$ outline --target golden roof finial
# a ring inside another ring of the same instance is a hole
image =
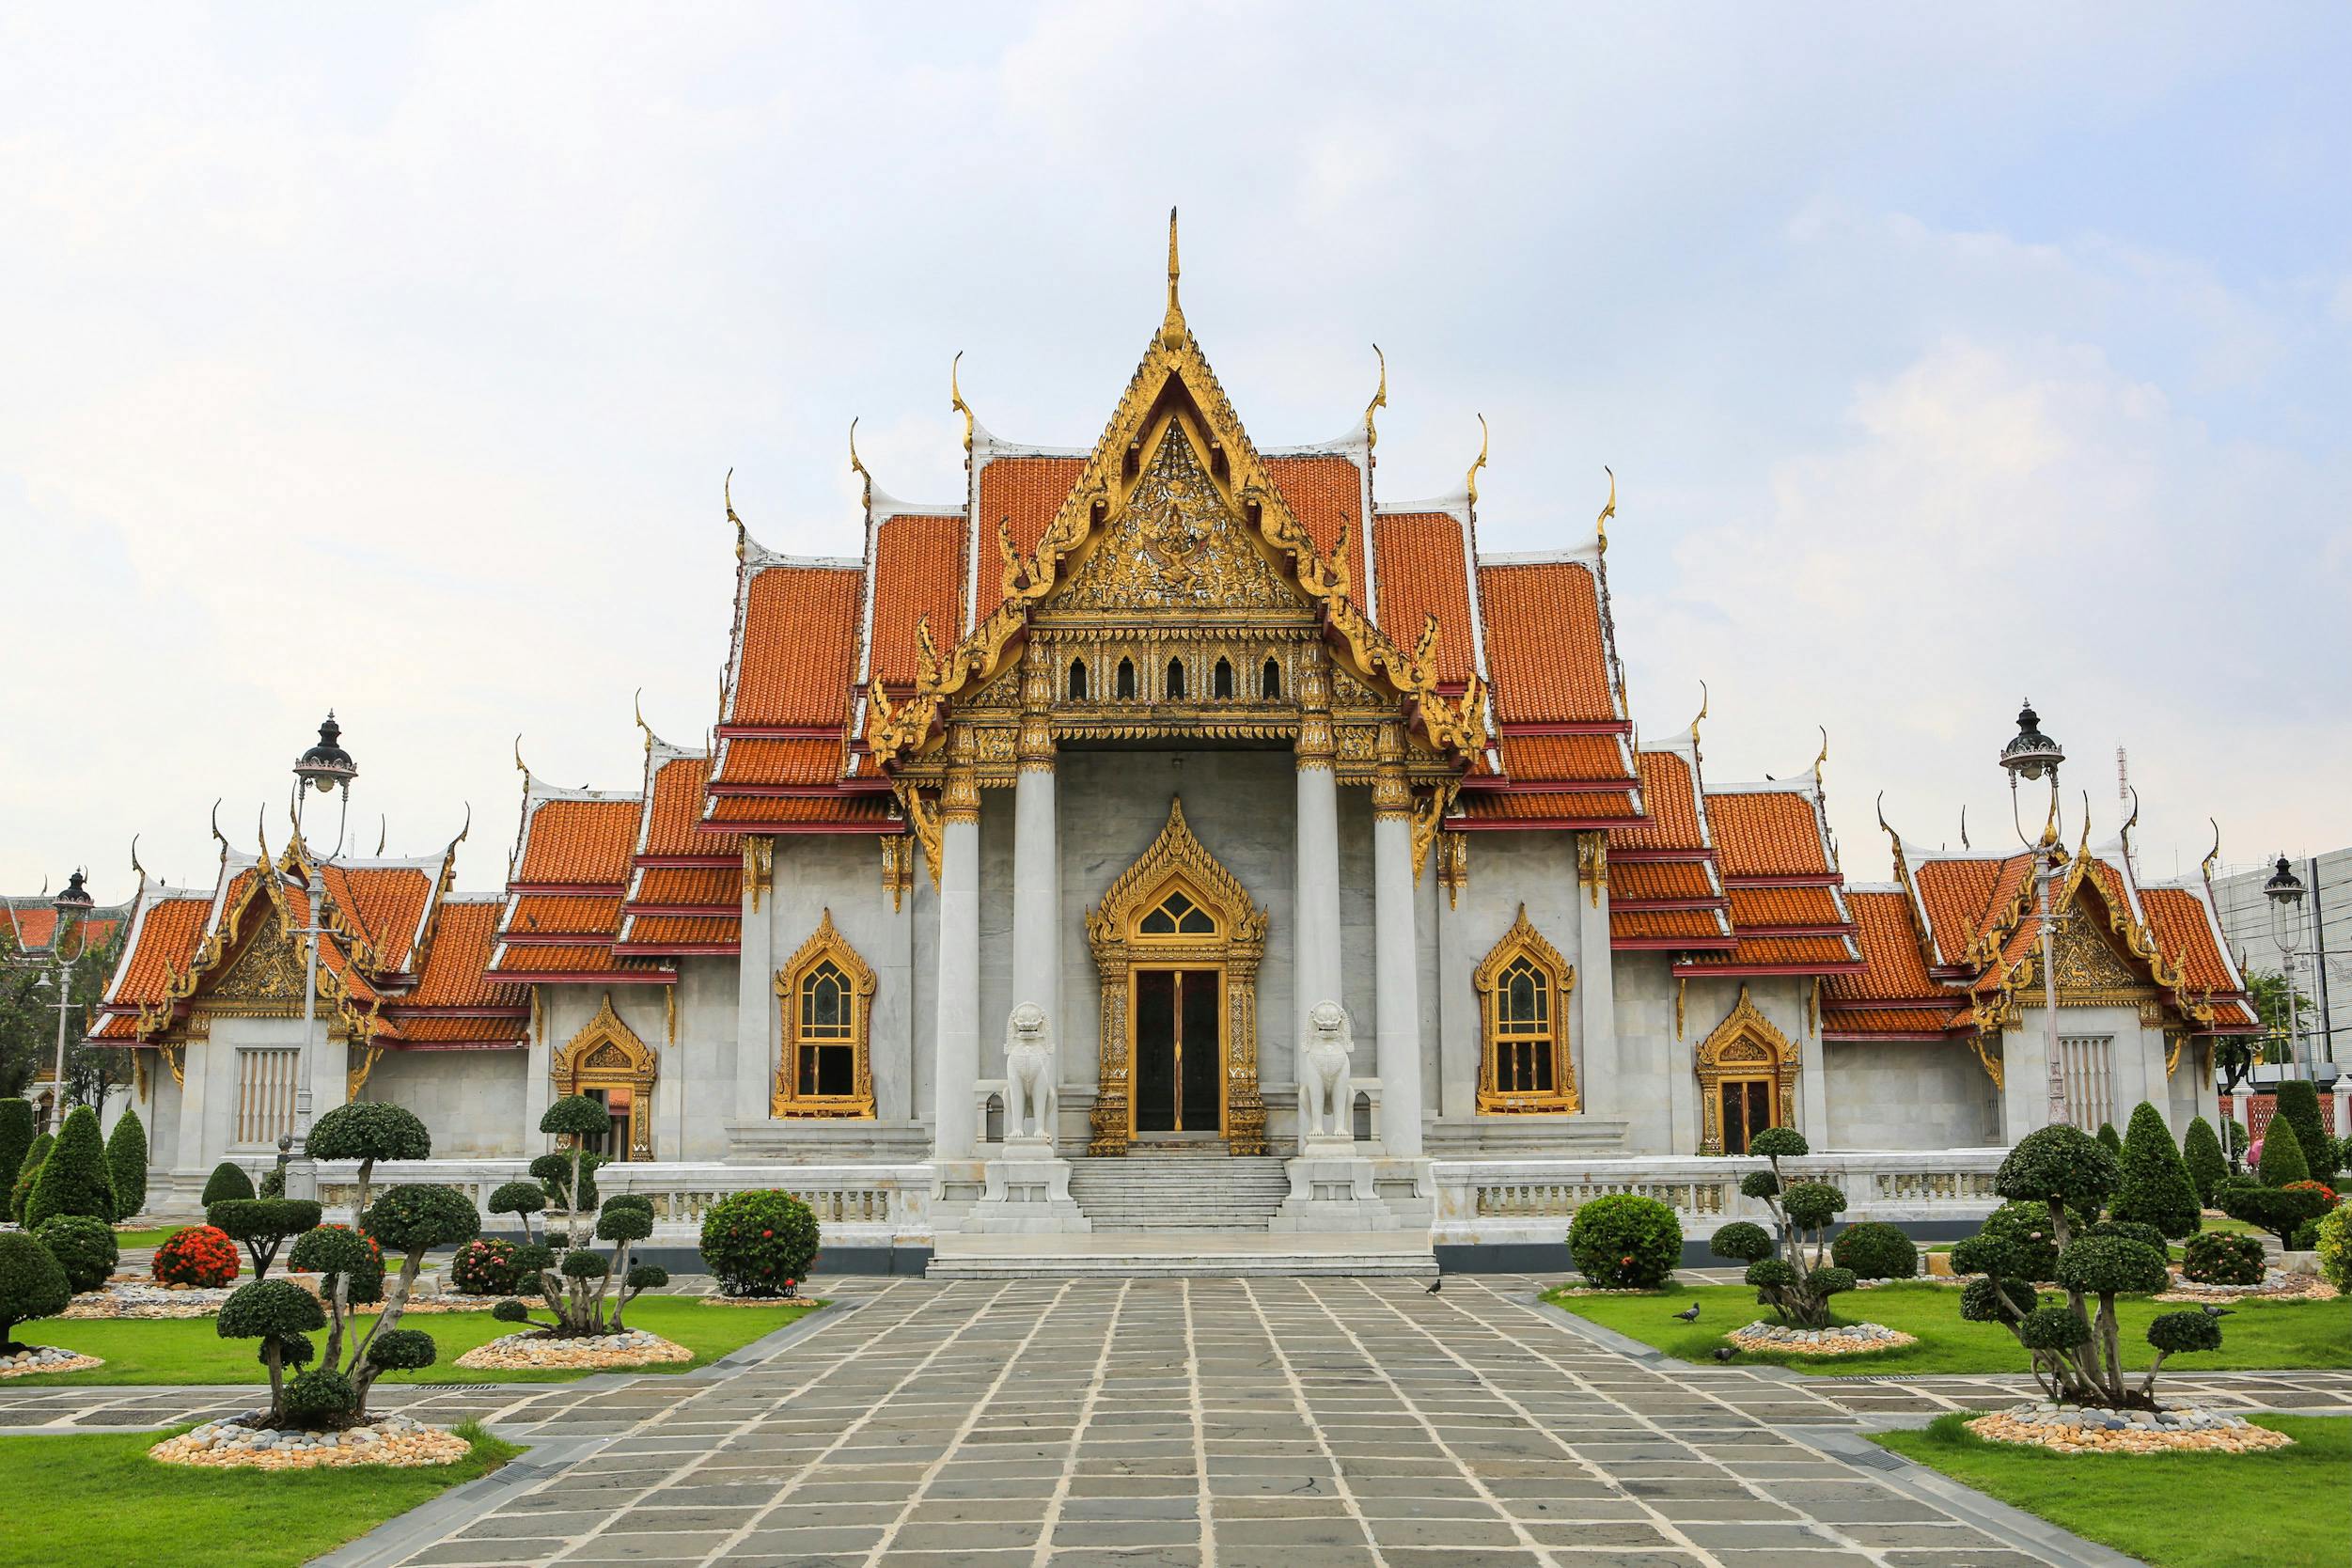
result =
[[[964,423],[963,447],[967,456],[972,452],[976,421],[972,410],[961,395],[957,370],[963,351],[958,351],[951,362],[950,382],[952,408],[963,416]]]
[[[1379,381],[1377,390],[1366,408],[1364,419],[1368,451],[1376,446],[1377,437],[1374,417],[1375,411],[1388,406],[1385,355],[1375,342],[1373,346],[1379,368]]]
[[[1821,792],[1823,785],[1823,770],[1829,753],[1829,745],[1825,726],[1820,726],[1820,730],[1822,741],[1821,748],[1812,765],[1812,774],[1817,795]]]
[[[445,854],[454,853],[457,846],[467,839],[470,835],[471,816],[470,801],[464,803],[464,815],[460,833],[453,839]]]
[[[652,730],[643,716],[641,704],[642,689],[640,685],[633,696],[633,710],[635,721],[644,735],[644,746],[649,755],[653,747],[655,738]]]
[[[1700,745],[1701,724],[1709,715],[1710,695],[1706,682],[1701,681],[1702,697],[1701,707],[1689,725],[1689,733],[1695,759],[1698,754]]]
[[[1168,223],[1167,301],[1167,323],[1169,328],[1181,331],[1184,320],[1179,292],[1180,269],[1178,233],[1178,209],[1171,206]]]
[[[1967,809],[1965,802],[1961,808],[1960,818],[1960,837],[1964,851],[1971,849],[1967,827],[1966,817]]]
[[[131,843],[130,857],[132,869],[137,873],[141,890],[149,877],[149,873],[140,862],[137,854],[139,835],[135,834]],[[137,902],[135,894],[133,903]]]
[[[1482,443],[1479,454],[1466,474],[1466,489],[1467,503],[1471,508],[1475,508],[1478,498],[1476,475],[1487,464],[1489,446],[1489,430],[1483,415],[1480,414],[1478,417],[1482,430]]]
[[[380,812],[380,838],[376,855],[379,858],[384,855],[388,839],[388,816]]]
[[[2136,787],[2130,787],[2131,809],[2125,821],[2119,829],[2119,839],[2126,868],[2130,870],[2131,851],[2128,835],[2137,824],[2140,808],[2140,804]]]
[[[746,527],[731,504],[731,476],[732,470],[730,465],[723,480],[723,497],[727,520],[733,525],[736,532],[736,557],[740,563],[746,557]]]
[[[514,739],[513,760],[515,767],[524,775],[526,793],[530,786],[532,774],[520,753],[520,731]]]
[[[857,452],[855,439],[858,419],[854,417],[851,423],[849,436],[850,464],[852,472],[859,476],[862,481],[862,505],[870,513],[873,489],[872,477],[862,463]]]
[[[1616,515],[1616,488],[1612,467],[1605,466],[1605,473],[1608,478],[1608,492],[1607,498],[1596,521],[1596,528],[1599,552],[1605,556],[1607,542],[1606,530],[1607,521]]]
[[[1902,857],[1902,843],[1899,833],[1887,821],[1883,810],[1884,790],[1877,794],[1874,806],[1878,826],[1889,836],[1893,851],[1899,863]]]
[[[2220,833],[2217,820],[2209,817],[2209,823],[2214,831],[2213,846],[2201,863],[2201,873],[2210,891],[2213,869],[2218,860],[2220,849]]]
[[[220,830],[217,822],[217,814],[222,797],[216,797],[211,815],[211,833],[212,838],[221,844],[221,861],[225,864],[230,850],[229,843]]]

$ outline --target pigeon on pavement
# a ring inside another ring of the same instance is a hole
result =
[[[1440,1293],[1442,1282],[1442,1277],[1433,1279],[1427,1288],[1426,1294],[1435,1294]]]
[[[1687,1323],[1695,1322],[1699,1317],[1701,1309],[1699,1303],[1695,1302],[1686,1309],[1672,1315],[1675,1319]]]

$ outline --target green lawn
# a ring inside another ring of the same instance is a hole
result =
[[[457,1429],[474,1442],[470,1455],[453,1466],[415,1469],[370,1466],[266,1474],[164,1466],[145,1456],[167,1433],[0,1436],[0,1496],[8,1497],[14,1527],[0,1531],[0,1568],[51,1568],[61,1562],[119,1565],[123,1568],[268,1568],[303,1563],[454,1486],[492,1471],[524,1450],[492,1438],[469,1423]]]
[[[161,1245],[163,1241],[177,1231],[185,1228],[181,1226],[168,1226],[121,1230],[114,1231],[118,1248],[124,1251],[139,1248],[151,1248]]]
[[[1913,1283],[1879,1287],[1836,1296],[1837,1323],[1868,1321],[1917,1336],[1920,1343],[1868,1355],[1827,1357],[1743,1352],[1741,1362],[1767,1362],[1832,1374],[1869,1372],[1936,1373],[2025,1372],[2029,1356],[1999,1325],[1964,1322],[1958,1315],[1960,1291],[1952,1287]],[[2167,1371],[2352,1368],[2352,1297],[2321,1302],[2242,1303],[2223,1324],[2223,1346],[2219,1352],[2169,1357]],[[1688,1287],[1676,1284],[1655,1294],[1633,1296],[1567,1295],[1556,1291],[1545,1298],[1553,1304],[1687,1361],[1707,1361],[1729,1331],[1772,1313],[1755,1304],[1753,1289],[1743,1285]],[[2125,1297],[2117,1303],[2126,1364],[2143,1367],[2153,1355],[2144,1339],[2145,1325],[2156,1315],[2187,1308]],[[1686,1325],[1671,1316],[1698,1301],[1701,1318]]]
[[[2067,1455],[1985,1442],[1964,1429],[1965,1414],[1940,1416],[1928,1430],[1878,1434],[1874,1441],[1974,1488],[2159,1568],[2283,1568],[2290,1564],[2343,1563],[2347,1552],[2347,1497],[2352,1495],[2352,1419],[2260,1416],[2251,1419],[2294,1436],[2296,1447],[2256,1453],[2158,1455],[2102,1454]]]
[[[102,1356],[107,1365],[86,1372],[36,1375],[9,1380],[8,1387],[97,1384],[239,1384],[265,1380],[255,1356],[257,1341],[220,1339],[213,1317],[174,1320],[45,1320],[20,1325],[16,1335],[23,1342],[61,1346]],[[696,1352],[696,1361],[631,1370],[669,1372],[702,1365],[795,1320],[813,1309],[813,1305],[717,1309],[692,1297],[647,1295],[632,1303],[625,1313],[629,1326],[652,1331]],[[402,1324],[432,1334],[440,1352],[438,1364],[417,1372],[387,1373],[383,1382],[562,1382],[585,1374],[573,1372],[473,1371],[452,1364],[466,1351],[517,1328],[481,1312],[407,1315]]]

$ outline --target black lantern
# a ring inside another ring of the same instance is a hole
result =
[[[2001,749],[2000,763],[2015,777],[2037,781],[2046,774],[2054,776],[2065,755],[2056,740],[2039,731],[2037,714],[2028,701],[2017,715],[2018,733]]]
[[[347,785],[356,776],[357,767],[350,753],[339,745],[340,728],[331,711],[319,729],[318,743],[301,754],[292,769],[301,781],[323,793]]]

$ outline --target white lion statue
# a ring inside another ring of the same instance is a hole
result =
[[[1042,1008],[1027,1001],[1013,1008],[1009,1017],[1005,1045],[1007,1097],[1004,1135],[1007,1142],[1018,1139],[1053,1139],[1055,1133],[1054,1048],[1047,1033],[1047,1016]]]
[[[1299,1110],[1302,1137],[1352,1137],[1353,1120],[1348,1086],[1353,1040],[1348,1016],[1338,1001],[1326,1000],[1314,1005],[1309,1015],[1309,1034],[1302,1051]]]

